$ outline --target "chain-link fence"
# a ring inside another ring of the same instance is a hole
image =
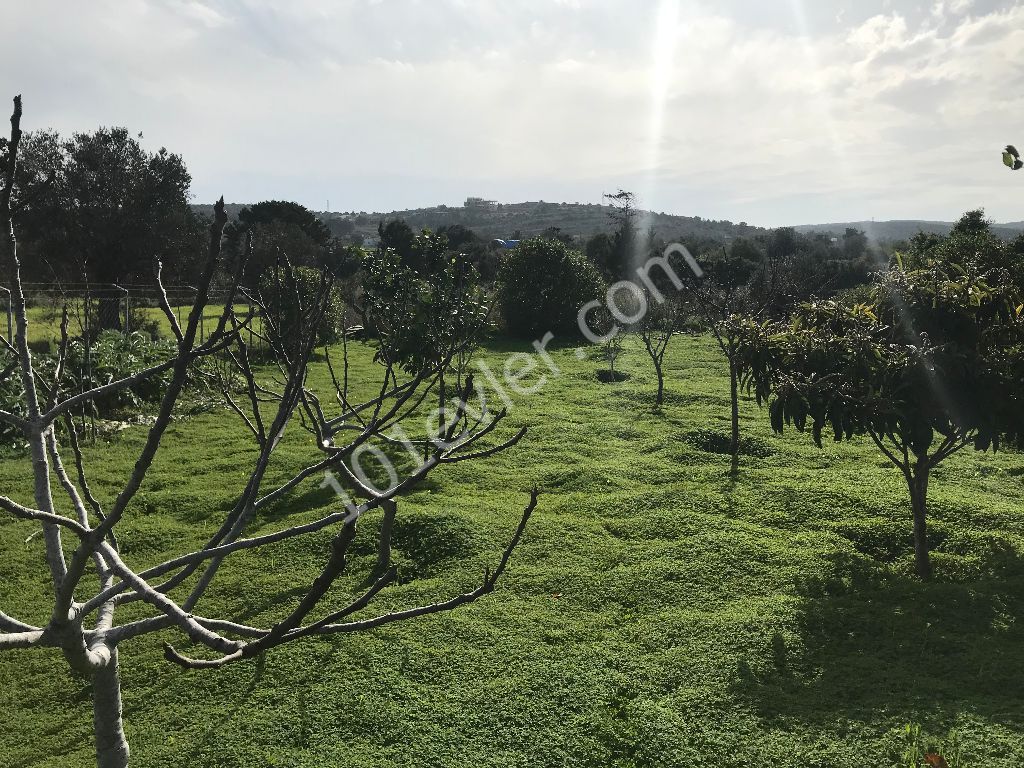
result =
[[[138,334],[150,340],[170,340],[174,338],[170,321],[161,307],[160,290],[152,285],[24,283],[22,287],[26,300],[29,348],[42,361],[40,370],[47,371],[46,360],[53,361],[61,342],[65,314],[73,368],[67,386],[85,389],[102,382],[101,377],[109,375],[109,361],[110,339],[103,334],[123,334],[128,345],[139,344]],[[248,318],[242,338],[256,354],[267,351],[267,344],[262,336],[259,309],[244,290],[234,294],[234,309],[239,319]],[[196,344],[201,344],[214,332],[223,314],[228,295],[226,290],[211,290],[198,323]],[[180,328],[186,327],[197,296],[197,289],[187,285],[172,285],[165,288],[167,303]],[[7,286],[0,286],[0,334],[13,345],[17,331],[11,292]],[[79,433],[96,438],[98,413],[96,408],[88,409],[84,405],[72,415],[76,424],[80,421]]]
[[[170,323],[161,309],[158,289],[154,285],[24,283],[23,287],[29,316],[29,341],[35,349],[50,350],[59,340],[63,312],[67,308],[69,337],[82,339],[87,345],[92,343],[100,333],[111,330],[126,333],[143,333],[155,339],[172,337]],[[187,285],[173,285],[164,287],[168,303],[180,327],[184,328],[195,302],[198,289]],[[216,325],[223,311],[227,292],[213,290],[210,294],[198,328],[199,343],[203,341]],[[12,343],[16,330],[10,289],[0,285],[0,332]],[[256,313],[256,309],[242,291],[235,295],[235,308],[241,317]],[[263,345],[259,335],[249,332],[247,340],[255,349]]]

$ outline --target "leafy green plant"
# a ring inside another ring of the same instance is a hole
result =
[[[68,344],[64,372],[64,394],[72,394],[108,384],[171,360],[176,353],[175,343],[167,340],[154,340],[145,332],[124,333],[111,330],[100,333],[91,345],[81,338],[71,339]],[[145,378],[130,386],[96,398],[91,405],[92,415],[105,418],[117,415],[136,414],[159,402],[172,374],[169,370]],[[20,377],[15,374],[0,379],[0,408],[19,416],[24,415],[24,390]],[[57,365],[57,352],[51,352],[35,355],[33,360],[39,382],[45,387],[52,381]],[[186,388],[194,393],[206,389],[207,370],[214,362],[205,360],[201,367],[194,368],[187,379]],[[9,445],[21,439],[19,431],[7,423],[0,423],[0,444]],[[9,356],[0,360],[0,368],[5,367],[10,360]]]
[[[925,239],[877,281],[868,303],[847,306],[834,301],[809,302],[799,307],[788,323],[761,323],[736,317],[730,321],[743,386],[754,391],[759,404],[767,404],[773,430],[781,433],[788,424],[803,432],[807,427],[820,448],[823,432],[829,428],[836,441],[866,435],[903,474],[910,494],[917,573],[923,580],[931,577],[927,531],[927,497],[931,472],[948,457],[969,445],[980,451],[997,450],[1002,440],[1018,438],[1024,431],[1024,306],[1021,302],[1021,277],[1012,270],[1010,247],[990,236],[979,211],[964,216],[948,239]]]
[[[284,339],[294,339],[298,337],[298,327],[302,322],[302,308],[312,305],[322,283],[322,271],[311,267],[293,266],[290,270],[295,287],[289,287],[285,268],[271,268],[265,272],[260,284],[260,298],[267,314],[273,323],[280,326],[280,336]],[[317,342],[321,344],[330,344],[338,341],[346,330],[346,305],[340,290],[332,286],[323,322],[319,327]]]
[[[488,299],[479,285],[477,272],[467,258],[447,251],[447,238],[425,231],[412,242],[415,267],[406,265],[396,250],[384,249],[365,257],[362,268],[362,313],[365,324],[378,339],[378,360],[395,364],[414,375],[444,364],[451,354],[468,354],[479,339],[488,319]]]
[[[600,271],[579,252],[571,249],[562,241],[536,238],[523,241],[505,256],[499,267],[500,300],[503,320],[508,330],[515,335],[528,338],[536,338],[548,332],[578,336],[577,313],[582,306],[593,300],[599,300],[604,293],[605,287]]]
[[[919,724],[914,723],[905,725],[902,752],[894,768],[968,768],[962,756],[962,750],[957,733],[951,731],[944,740],[936,742],[926,739]]]

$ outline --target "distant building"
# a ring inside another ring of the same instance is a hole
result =
[[[467,197],[463,207],[470,209],[495,210],[499,204],[495,201],[477,197]]]
[[[509,239],[505,240],[501,239],[494,239],[492,242],[493,245],[501,248],[508,249],[515,248],[520,242],[520,240],[513,240]]]

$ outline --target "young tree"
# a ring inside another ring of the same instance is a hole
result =
[[[744,318],[730,324],[736,343],[736,368],[761,405],[768,402],[772,428],[780,433],[789,422],[802,432],[809,425],[815,442],[820,446],[822,432],[830,426],[836,440],[865,434],[903,474],[911,498],[916,570],[923,580],[931,577],[927,530],[927,498],[931,473],[943,460],[970,445],[978,450],[997,449],[1002,439],[1020,437],[1024,424],[1024,345],[1020,283],[1007,268],[1008,245],[971,224],[978,218],[967,215],[948,238],[929,242],[927,249],[899,256],[897,265],[879,278],[867,303],[850,307],[829,300],[802,305],[789,323],[760,324]]]
[[[132,639],[170,629],[197,647],[198,655],[187,655],[168,642],[164,647],[166,660],[186,668],[206,669],[252,658],[283,644],[313,637],[362,631],[465,605],[494,590],[538,500],[534,490],[506,549],[475,589],[447,600],[363,618],[352,618],[397,578],[393,566],[380,573],[364,592],[343,605],[328,606],[328,592],[343,571],[360,517],[369,509],[393,507],[395,499],[441,466],[486,458],[520,441],[526,428],[503,440],[479,442],[499,427],[505,413],[470,413],[471,382],[463,379],[454,387],[439,431],[427,430],[414,451],[402,437],[443,373],[466,347],[465,338],[450,338],[440,362],[406,376],[390,360],[382,363],[379,393],[366,402],[353,401],[347,362],[332,394],[338,410],[333,413],[306,384],[308,364],[332,282],[326,270],[314,295],[301,296],[288,260],[284,261],[281,290],[292,290],[302,319],[285,337],[268,312],[258,329],[232,309],[245,261],[238,266],[216,328],[201,342],[197,336],[213,276],[220,264],[225,215],[222,199],[217,205],[195,304],[182,327],[165,299],[160,304],[178,347],[173,359],[69,397],[63,389],[68,340],[65,322],[55,373],[46,377],[35,367],[28,345],[28,323],[11,204],[20,141],[21,97],[16,98],[10,140],[3,146],[0,204],[2,263],[10,278],[17,321],[15,343],[3,343],[2,376],[20,375],[25,396],[24,416],[0,410],[0,421],[21,431],[29,447],[35,491],[31,502],[0,494],[0,511],[41,526],[52,591],[47,623],[39,627],[0,610],[0,651],[59,648],[70,666],[91,680],[97,763],[101,768],[125,768],[130,752],[123,728],[118,657]],[[132,503],[159,452],[190,367],[217,354],[234,366],[243,383],[239,391],[224,386],[225,400],[251,434],[256,448],[251,474],[218,530],[200,547],[142,569],[120,548],[119,523],[133,515]],[[335,532],[321,570],[283,619],[263,627],[205,615],[201,604],[223,564],[238,553],[329,530]],[[111,505],[102,505],[90,489],[88,471],[70,415],[76,406],[167,372],[171,374],[158,412],[131,473]],[[364,499],[360,504],[343,497],[337,508],[315,519],[266,533],[249,532],[250,524],[263,510],[325,474],[338,491]],[[295,431],[296,421],[316,436],[317,453],[282,484],[269,483],[277,446]],[[275,354],[277,375],[268,379],[252,367],[244,337],[250,332],[262,334]],[[366,452],[377,458],[387,477],[378,488],[360,463]],[[388,459],[388,449],[407,456],[401,476]],[[159,263],[155,266],[156,281],[162,292]],[[61,503],[53,496],[58,487],[66,499]],[[133,603],[130,616],[119,609]],[[97,584],[86,583],[91,570]]]
[[[776,276],[773,262],[764,258],[751,242],[738,239],[733,245],[709,256],[701,264],[703,274],[697,276],[681,265],[679,274],[688,274],[686,285],[694,307],[712,333],[728,364],[730,381],[730,406],[731,428],[730,439],[731,473],[736,474],[739,466],[740,432],[739,415],[739,372],[737,360],[737,318],[757,317],[767,308],[775,292]]]
[[[647,309],[634,328],[652,362],[657,378],[657,387],[655,401],[655,408],[660,410],[664,401],[664,357],[670,342],[675,334],[681,329],[686,317],[686,304],[677,296],[668,296],[658,302],[648,289],[645,296]]]

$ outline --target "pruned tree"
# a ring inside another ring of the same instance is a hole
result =
[[[686,303],[678,296],[669,296],[658,302],[648,289],[646,293],[646,311],[633,328],[641,340],[654,368],[657,380],[657,387],[655,401],[655,409],[660,409],[664,402],[664,358],[669,345],[674,336],[682,329],[686,319]]]
[[[226,218],[222,199],[216,206],[195,304],[182,326],[164,298],[160,303],[178,347],[173,359],[74,395],[64,391],[64,362],[69,341],[65,322],[56,371],[49,378],[36,369],[28,344],[28,320],[11,205],[21,134],[21,97],[17,97],[11,123],[11,139],[3,147],[0,210],[3,266],[9,275],[18,327],[14,343],[3,342],[2,377],[20,376],[25,394],[24,415],[0,410],[0,421],[21,431],[28,446],[34,481],[32,500],[19,500],[10,492],[0,495],[0,511],[40,526],[52,590],[47,623],[37,626],[0,610],[0,652],[58,648],[73,670],[91,679],[97,766],[119,768],[128,765],[129,749],[123,728],[118,659],[127,642],[158,631],[175,630],[181,639],[164,645],[165,659],[187,669],[208,669],[255,657],[280,645],[308,638],[363,631],[463,606],[493,591],[538,501],[534,489],[506,548],[475,589],[437,602],[355,619],[397,576],[389,566],[359,594],[337,606],[327,593],[344,570],[361,515],[374,508],[394,509],[394,500],[442,466],[487,458],[519,442],[526,428],[504,439],[494,437],[506,414],[470,410],[471,382],[462,379],[449,389],[441,429],[422,429],[422,439],[404,438],[454,359],[466,351],[466,336],[446,338],[444,355],[408,376],[391,360],[383,360],[376,395],[360,403],[353,398],[347,354],[332,387],[333,406],[306,385],[308,366],[331,289],[331,275],[325,271],[315,292],[299,292],[291,265],[284,259],[280,290],[292,290],[301,321],[289,326],[288,339],[266,311],[259,326],[252,324],[256,314],[236,315],[234,297],[242,292],[243,258],[236,269],[215,330],[199,342],[198,328],[218,266]],[[225,401],[251,435],[256,448],[250,477],[215,533],[199,547],[144,568],[134,564],[120,547],[119,524],[133,515],[132,504],[162,446],[189,371],[199,361],[216,357],[233,368],[242,384],[223,387]],[[284,617],[268,627],[203,614],[202,601],[216,583],[219,569],[235,555],[325,531],[334,532],[320,571]],[[132,472],[110,504],[103,504],[89,484],[89,472],[70,414],[81,404],[166,372],[172,374]],[[343,497],[335,508],[316,518],[258,535],[248,529],[259,512],[292,496],[303,486],[326,475]],[[317,435],[316,452],[281,484],[269,481],[277,447],[297,431],[307,444],[301,427]],[[262,336],[275,355],[270,374],[252,364],[244,337],[251,332]],[[359,460],[368,453],[376,457],[386,477],[379,488]],[[160,263],[155,264],[156,283],[160,286]],[[248,296],[259,307],[259,294]]]
[[[789,323],[763,323],[740,319],[730,324],[737,351],[735,358],[744,386],[753,390],[759,403],[768,405],[772,428],[779,433],[790,423],[800,432],[809,427],[819,448],[824,430],[830,429],[836,441],[864,435],[901,471],[909,492],[913,525],[916,572],[924,580],[932,576],[927,535],[928,493],[931,474],[943,461],[969,445],[978,450],[998,449],[1003,439],[1020,437],[1024,428],[1024,307],[1021,303],[1022,287],[1005,260],[1011,246],[976,228],[977,216],[967,214],[948,238],[928,242],[924,250],[897,257],[897,265],[879,277],[868,302],[848,307],[834,301],[811,302],[799,307]]]
[[[760,317],[769,306],[776,291],[778,275],[776,262],[762,257],[759,251],[748,241],[739,241],[731,246],[710,254],[702,261],[699,275],[681,266],[680,274],[688,274],[684,286],[693,306],[714,337],[728,364],[730,383],[730,441],[731,471],[734,475],[738,471],[740,444],[739,401],[739,372],[737,360],[737,319]]]

